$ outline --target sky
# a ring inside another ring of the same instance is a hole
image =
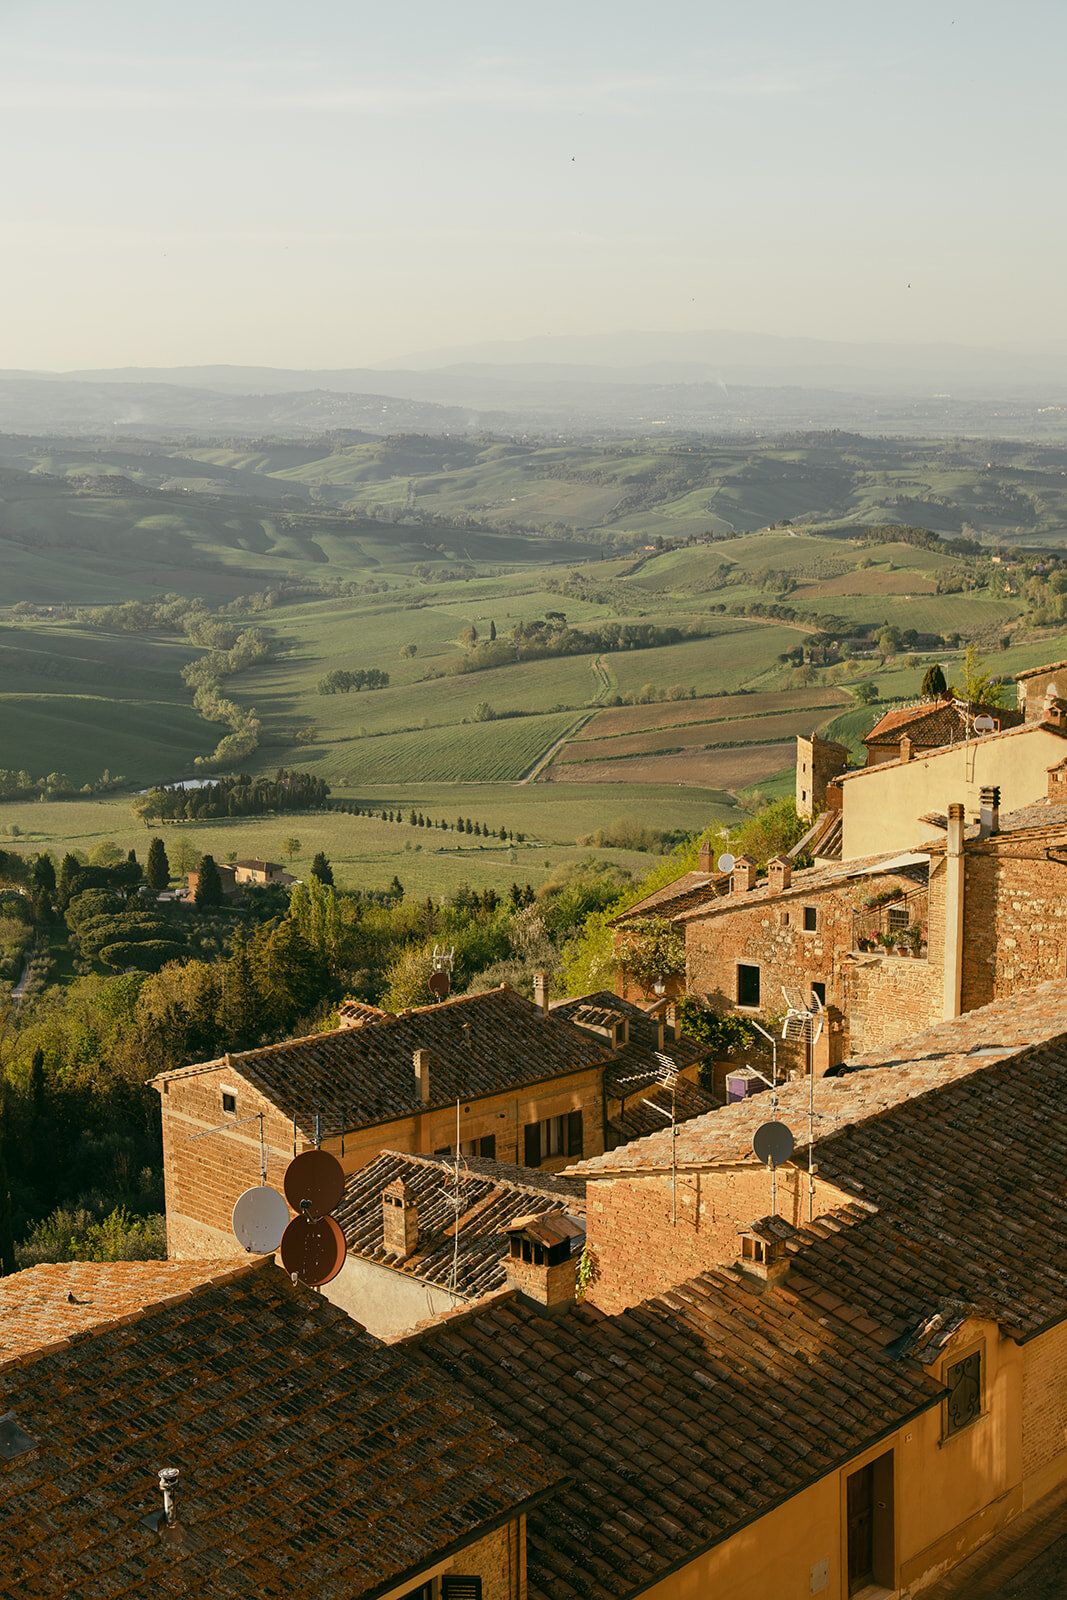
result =
[[[542,1],[538,5],[292,0],[5,0],[0,12],[0,136],[3,145],[0,367],[42,369],[210,363],[355,367],[441,346],[626,329],[729,329],[808,337],[1031,347],[1062,339],[1067,210],[1062,206],[1067,12],[1061,0],[808,1]]]

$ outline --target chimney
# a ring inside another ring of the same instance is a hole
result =
[[[911,737],[907,734],[903,734],[900,740],[899,745],[898,759],[902,762],[911,762],[913,755],[913,747]]]
[[[715,860],[714,851],[711,841],[704,841],[699,845],[698,858],[698,869],[701,873],[712,874],[715,870]]]
[[[756,864],[748,857],[742,856],[736,858],[732,874],[731,893],[740,893],[749,891],[755,887],[757,872]]]
[[[763,1289],[778,1285],[788,1276],[790,1262],[786,1246],[786,1239],[790,1230],[788,1224],[776,1217],[767,1217],[747,1228],[741,1228],[741,1252],[736,1264],[742,1274]]]
[[[943,1004],[942,1013],[946,1021],[961,1015],[964,928],[965,859],[964,854],[964,808],[962,804],[954,803],[949,805],[945,864]]]
[[[548,978],[545,973],[539,972],[534,975],[534,1002],[540,1009],[543,1016],[547,1016],[549,1011],[548,996]]]
[[[665,1033],[665,1021],[663,1012],[661,1010],[656,1017],[657,1031],[657,1050],[662,1053],[665,1049],[666,1040]]]
[[[516,1292],[545,1315],[561,1316],[575,1302],[579,1253],[573,1253],[574,1246],[585,1237],[584,1225],[560,1212],[519,1219],[508,1228],[509,1254],[505,1264],[507,1288]]]
[[[1041,720],[1049,725],[1062,728],[1067,724],[1067,702],[1060,698],[1056,686],[1053,682],[1048,688],[1043,701]]]
[[[418,1238],[418,1202],[410,1195],[404,1182],[398,1178],[385,1187],[382,1192],[383,1228],[383,1244],[385,1249],[404,1261],[416,1251]]]
[[[416,1049],[413,1053],[413,1064],[415,1081],[422,1103],[428,1103],[431,1097],[430,1078],[430,1065],[429,1052],[424,1049]]]
[[[791,879],[791,862],[785,856],[777,856],[769,861],[767,866],[768,880],[768,890],[771,895],[778,895],[790,887]]]
[[[983,839],[999,833],[999,816],[1000,794],[999,786],[985,786],[980,789],[980,826],[979,837]]]
[[[666,1008],[666,1020],[672,1031],[675,1040],[679,1040],[682,1036],[681,1014],[677,1003],[672,1001]]]
[[[164,1505],[164,1519],[168,1527],[173,1527],[177,1525],[178,1521],[176,1502],[176,1492],[180,1469],[174,1468],[163,1468],[159,1470],[159,1485],[162,1492]]]

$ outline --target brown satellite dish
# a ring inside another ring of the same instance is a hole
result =
[[[444,971],[434,971],[429,975],[428,986],[432,994],[439,999],[443,999],[448,995],[450,988],[450,981],[449,974]]]
[[[341,1228],[332,1216],[324,1215],[315,1220],[300,1216],[291,1219],[282,1237],[280,1248],[281,1262],[284,1270],[309,1286],[320,1286],[329,1283],[339,1272],[346,1258],[346,1244]]]
[[[341,1199],[344,1191],[345,1175],[340,1163],[332,1154],[323,1150],[309,1150],[295,1157],[286,1169],[283,1184],[285,1196],[292,1209],[304,1218],[320,1218],[333,1211]]]

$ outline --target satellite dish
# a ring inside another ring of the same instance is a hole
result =
[[[285,1196],[291,1208],[305,1219],[322,1217],[335,1209],[344,1192],[345,1176],[340,1163],[332,1154],[323,1150],[308,1150],[294,1158],[286,1169],[283,1182]]]
[[[790,1158],[794,1149],[794,1140],[792,1132],[785,1123],[773,1121],[762,1124],[753,1135],[753,1152],[762,1163],[776,1166],[782,1164]]]
[[[976,718],[973,725],[975,732],[983,733],[995,731],[996,725],[995,719],[986,714],[984,714]]]
[[[284,1270],[310,1287],[325,1285],[337,1276],[346,1258],[347,1251],[345,1239],[341,1229],[333,1217],[325,1215],[313,1220],[300,1215],[290,1221],[282,1236],[280,1246],[281,1260]]]
[[[717,863],[718,869],[722,872],[727,873],[732,872],[735,865],[735,858],[730,852],[726,852],[718,857]]]
[[[448,995],[450,988],[450,979],[447,970],[435,970],[429,975],[428,985],[432,994],[442,1000]]]
[[[277,1250],[290,1217],[290,1208],[281,1194],[274,1188],[264,1185],[248,1189],[236,1200],[232,1215],[232,1229],[237,1240],[246,1250],[257,1253],[271,1253]]]

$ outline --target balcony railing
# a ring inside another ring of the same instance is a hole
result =
[[[928,891],[924,889],[910,894],[901,893],[898,897],[855,911],[853,915],[852,949],[879,952],[925,959],[927,951],[928,911]]]

